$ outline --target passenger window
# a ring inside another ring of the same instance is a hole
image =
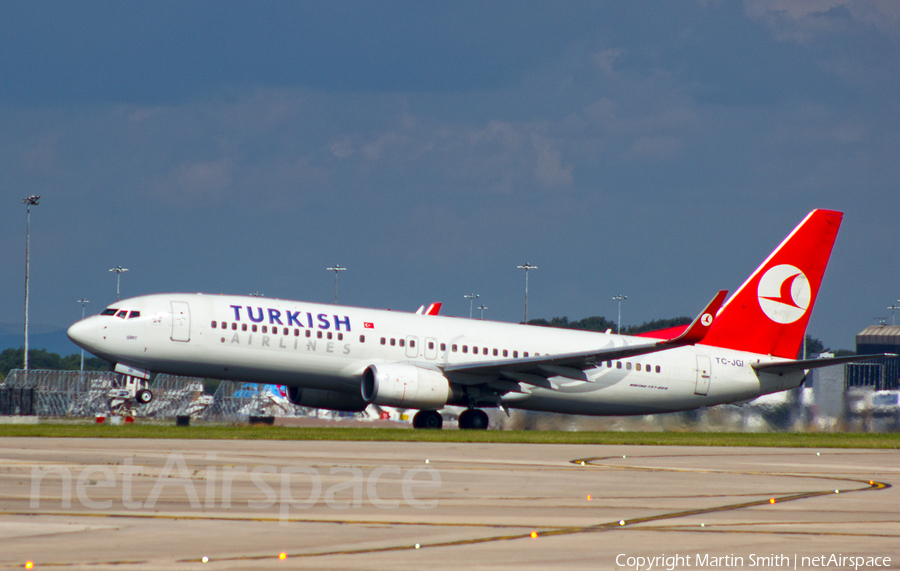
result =
[[[359,341],[360,343],[364,343],[365,341],[365,337],[364,335],[360,335],[359,337]]]
[[[468,347],[467,345],[463,345],[462,348],[463,353],[468,353]]]
[[[661,373],[661,368],[658,364],[655,368],[655,372],[657,373]]]
[[[211,327],[215,329],[216,327],[217,329],[217,322],[213,321],[211,323]]]
[[[386,338],[382,337],[380,340],[380,344],[383,345],[387,344],[386,343]]]
[[[233,330],[237,330],[237,323],[232,323],[231,325],[231,329]]]
[[[399,346],[401,347],[405,347],[405,341],[404,339],[400,339],[399,342]]]
[[[452,344],[451,349],[452,347],[452,352],[457,352],[458,348],[459,347],[455,344]]]
[[[415,344],[415,340],[410,340],[410,347],[414,348],[416,346]]]
[[[227,323],[225,322],[221,322],[221,325],[220,325],[222,329],[227,329]]]
[[[433,350],[435,347],[434,343],[429,341],[428,344],[428,348],[429,350]]]
[[[523,357],[529,357],[529,352],[524,352],[523,355]]]
[[[639,363],[635,365],[637,371],[641,371],[642,369],[642,367],[640,363]]]
[[[508,350],[505,350],[505,348],[502,352],[502,356],[504,357],[508,357]]]
[[[445,343],[441,343],[440,346],[440,351],[445,352],[446,352],[446,345]]]
[[[311,332],[310,330],[306,330],[305,333],[305,337],[310,338],[311,336]]]
[[[329,331],[327,334],[327,339],[332,339],[332,332]]]
[[[242,324],[241,329],[242,331],[246,332],[248,328],[247,325],[248,324]]]
[[[482,350],[482,354],[484,355],[488,355],[488,348],[484,347]]]
[[[262,326],[262,333],[267,333],[267,326],[263,325],[265,326]]]
[[[318,339],[322,339],[323,335],[322,331],[317,331],[317,337]]]
[[[336,338],[340,341],[341,340],[343,340],[343,335],[342,333],[338,333],[338,337]]]
[[[252,326],[252,332],[257,332],[258,328],[258,326],[254,324]]]
[[[390,340],[390,344],[391,346],[395,346],[396,344],[396,340],[395,338],[391,338]]]
[[[298,328],[297,330],[295,327],[294,331],[294,335],[295,337],[299,337],[300,332]]]
[[[493,349],[493,356],[498,356],[498,351],[495,347],[495,349]]]
[[[632,364],[631,362],[627,362],[626,364],[626,368],[627,370],[631,370],[632,368]]]
[[[513,351],[513,358],[518,358],[518,351]]]
[[[288,330],[290,329],[286,327],[284,328],[283,329],[283,333],[285,336],[289,335],[290,330]]]
[[[607,361],[607,366],[608,368],[612,368],[612,361]]]
[[[622,365],[621,361],[617,361],[616,364],[616,368],[618,369],[622,369]]]

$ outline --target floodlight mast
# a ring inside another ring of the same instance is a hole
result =
[[[527,262],[525,264],[517,266],[517,269],[521,269],[525,270],[525,293],[524,314],[524,318],[523,323],[527,324],[528,295],[528,270],[534,269],[538,269],[537,265],[532,265]]]
[[[470,320],[472,318],[473,308],[473,303],[475,298],[479,298],[480,296],[481,295],[477,294],[471,293],[473,294],[467,294],[463,296],[465,298],[470,300],[470,312],[469,316]]]
[[[488,309],[488,307],[484,305],[480,305],[477,309],[479,309],[481,312],[480,320],[484,320],[484,310]]]
[[[122,273],[130,271],[128,269],[121,266],[117,266],[117,267],[110,269],[109,272],[115,272],[117,276],[117,289],[116,287],[117,296],[116,301],[120,301],[120,278]]]
[[[337,305],[338,283],[338,273],[342,271],[346,271],[347,268],[337,264],[333,266],[325,269],[328,271],[333,271],[335,274],[334,297],[334,304]]]
[[[620,334],[621,320],[621,302],[627,299],[627,296],[619,295],[611,297],[618,302],[618,309],[617,330],[617,334]]]
[[[895,326],[894,315],[895,310],[900,309],[900,306],[898,306],[894,304],[891,305],[886,308],[892,311],[891,316],[892,326]],[[900,298],[896,301],[900,302]]]
[[[28,320],[29,312],[29,288],[30,266],[30,207],[38,205],[41,197],[37,195],[31,195],[21,200],[26,206],[26,246],[25,285],[24,325],[24,355],[23,370],[28,372],[29,364],[29,324]]]

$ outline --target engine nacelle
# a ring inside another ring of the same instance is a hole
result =
[[[359,412],[365,410],[369,403],[365,401],[358,395],[327,390],[302,388],[287,386],[288,398],[295,405],[322,409],[351,412]]]
[[[378,405],[429,410],[436,410],[445,406],[452,395],[449,380],[439,372],[406,364],[395,363],[371,365],[363,373],[361,384],[361,393],[364,400]]]

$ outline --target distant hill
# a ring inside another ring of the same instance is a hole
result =
[[[44,349],[52,353],[56,353],[62,356],[78,353],[82,350],[68,339],[66,329],[46,325],[29,323],[29,349]],[[22,348],[24,344],[24,335],[23,324],[5,323],[0,323],[0,351],[7,348]]]

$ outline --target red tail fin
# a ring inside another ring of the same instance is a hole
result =
[[[722,307],[702,344],[794,359],[799,351],[809,319],[843,215],[840,211],[814,210],[803,220]]]

